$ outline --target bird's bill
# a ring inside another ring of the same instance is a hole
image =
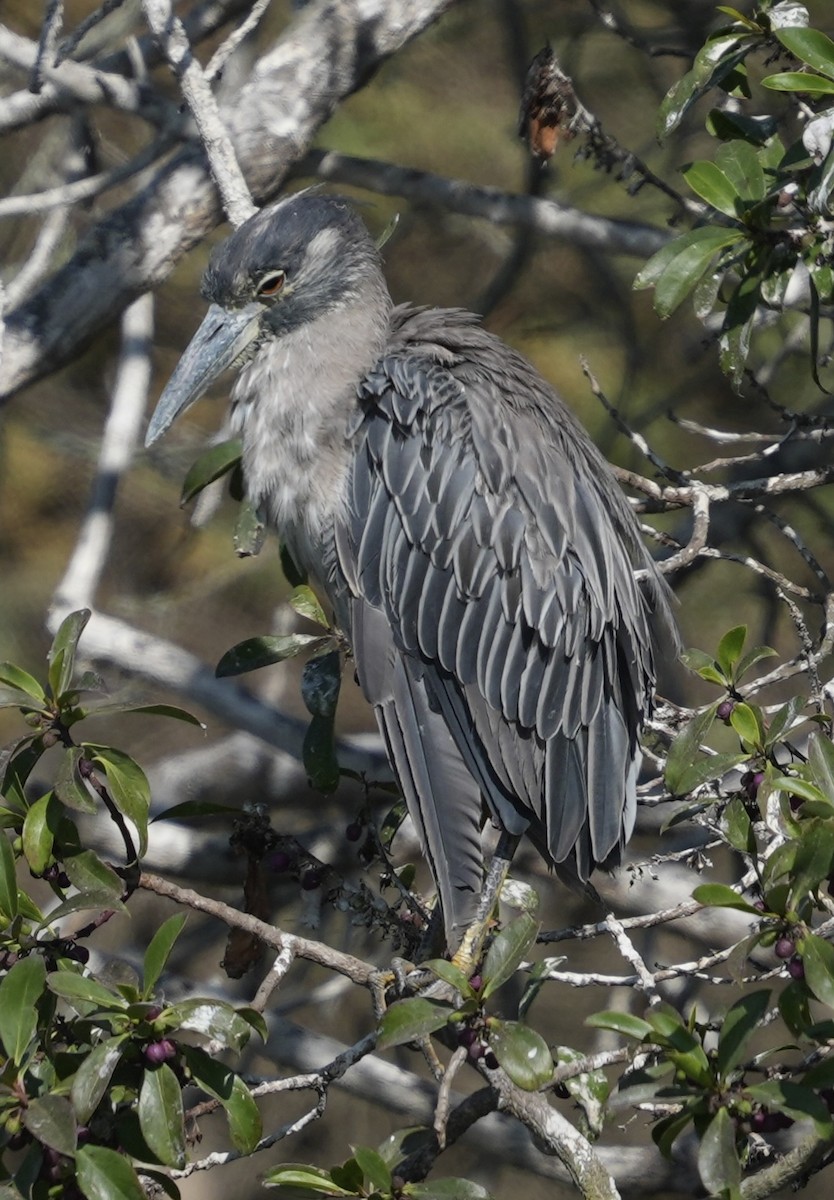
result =
[[[198,400],[218,377],[229,367],[255,338],[259,331],[259,322],[264,310],[263,305],[252,303],[236,311],[228,311],[213,303],[184,353],[160,398],[147,429],[145,445],[151,446],[188,407]]]

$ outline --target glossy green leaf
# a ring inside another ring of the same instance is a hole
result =
[[[748,1047],[749,1039],[759,1027],[769,1004],[770,992],[766,990],[749,993],[732,1005],[721,1024],[716,1055],[716,1063],[719,1073],[724,1077],[749,1055]]]
[[[146,1195],[133,1168],[124,1155],[105,1147],[94,1145],[86,1145],[79,1148],[76,1154],[76,1169],[78,1183],[88,1200],[146,1200]]]
[[[287,1195],[300,1195],[307,1192],[329,1196],[356,1196],[355,1192],[340,1187],[334,1182],[331,1173],[305,1164],[286,1163],[265,1173],[263,1180],[264,1187],[282,1188]]]
[[[64,1155],[72,1157],[75,1152],[77,1141],[75,1114],[69,1101],[64,1095],[46,1094],[30,1101],[23,1114],[24,1125],[36,1139]]]
[[[471,986],[467,977],[454,963],[444,959],[432,959],[421,964],[422,967],[433,972],[438,978],[448,983],[454,988],[465,998],[474,998],[476,994]]]
[[[89,715],[99,716],[125,714],[135,714],[156,716],[178,720],[204,730],[205,724],[187,710],[175,705],[162,703],[146,704],[139,704],[128,701],[106,701],[101,703],[88,706],[86,710]]]
[[[834,1008],[834,946],[823,938],[809,933],[802,938],[800,950],[805,973],[805,982],[815,997],[830,1008]]]
[[[808,747],[808,760],[814,779],[829,802],[834,804],[834,745],[830,739],[818,731],[813,731],[809,738]]]
[[[733,707],[730,717],[730,722],[734,730],[743,741],[748,743],[754,748],[761,746],[764,739],[764,732],[756,713],[749,705],[743,702],[737,702]]]
[[[15,858],[11,843],[6,834],[0,831],[0,919],[9,925],[18,913],[19,909]]]
[[[757,646],[752,648],[741,656],[736,665],[734,677],[736,681],[740,681],[749,670],[760,661],[769,657],[774,657],[777,653],[774,649],[768,646]]]
[[[756,848],[751,819],[744,804],[739,796],[734,796],[725,808],[722,819],[722,830],[729,844],[735,849],[742,853],[754,853]]]
[[[328,639],[317,635],[299,634],[263,636],[247,639],[235,645],[223,655],[215,670],[216,677],[226,677],[240,674],[265,667],[294,657],[303,651],[317,650],[327,644]]]
[[[183,482],[180,503],[185,505],[211,483],[220,478],[231,470],[242,460],[242,440],[236,437],[213,446],[198,458],[189,469]]]
[[[630,1013],[618,1011],[604,1011],[592,1014],[585,1018],[585,1024],[591,1027],[610,1030],[641,1041],[652,1040],[653,1032],[651,1025],[645,1020]]]
[[[315,716],[332,717],[336,710],[341,684],[341,656],[338,650],[331,650],[326,653],[317,654],[306,662],[303,669],[300,689],[303,701],[309,712]]]
[[[143,856],[147,848],[147,831],[150,802],[150,788],[144,771],[129,755],[112,747],[90,745],[84,747],[89,756],[104,769],[109,793],[118,810],[134,824],[139,835],[139,857]]]
[[[391,1192],[392,1180],[391,1171],[381,1156],[373,1149],[362,1146],[351,1146],[351,1150],[355,1160],[372,1187],[380,1192],[387,1193]]]
[[[44,990],[46,978],[45,966],[41,957],[33,953],[27,957],[19,959],[8,971],[0,983],[0,1039],[8,1057],[16,1066],[20,1064],[37,1030],[38,1013],[36,1006]]]
[[[675,736],[669,749],[665,771],[665,782],[672,795],[682,795],[686,790],[679,785],[684,774],[701,754],[700,748],[715,720],[715,705],[711,707],[688,722]]]
[[[304,584],[295,588],[289,599],[290,606],[300,615],[329,630],[330,626],[325,613],[318,599],[313,591],[308,585]]]
[[[256,1103],[244,1081],[223,1063],[198,1047],[184,1045],[180,1049],[195,1082],[222,1104],[228,1121],[230,1136],[235,1148],[244,1154],[251,1154],[262,1137],[262,1125],[260,1113]]]
[[[379,1026],[378,1049],[385,1049],[423,1038],[445,1026],[455,1010],[450,1004],[421,997],[415,997],[398,1001],[391,1005],[382,1016]]]
[[[710,1196],[729,1195],[731,1199],[739,1195],[741,1179],[741,1167],[735,1141],[735,1125],[726,1108],[721,1107],[702,1135],[698,1156],[698,1168],[702,1183]]]
[[[690,107],[712,86],[720,82],[743,58],[751,42],[737,31],[720,31],[711,37],[697,54],[692,69],[669,90],[658,111],[658,138],[662,140],[677,127]]]
[[[156,1067],[145,1071],[138,1099],[138,1113],[141,1131],[147,1144],[157,1158],[167,1166],[180,1170],[185,1164],[185,1147],[184,1114],[181,1087],[171,1067],[165,1062]]]
[[[721,668],[724,675],[729,679],[733,678],[734,669],[741,657],[747,634],[747,625],[739,625],[727,631],[722,637],[719,643],[716,654],[716,660]]]
[[[728,886],[720,883],[712,883],[698,886],[693,890],[693,898],[699,903],[707,907],[725,907],[761,916],[760,912],[749,902]]]
[[[834,80],[834,40],[819,30],[805,26],[794,26],[776,29],[775,36],[790,53],[815,70]]]
[[[61,803],[74,810],[90,814],[96,813],[100,805],[99,799],[91,793],[79,771],[79,763],[86,756],[80,746],[73,746],[66,749],[55,777],[54,791],[57,798]]]
[[[794,92],[814,96],[834,94],[834,80],[810,73],[800,72],[780,72],[766,77],[761,80],[763,86],[775,91]]]
[[[76,652],[79,639],[90,619],[92,612],[88,609],[82,609],[71,613],[63,620],[55,636],[47,657],[49,665],[49,684],[53,695],[56,699],[64,695],[71,683],[74,670]]]
[[[834,870],[834,823],[829,814],[829,806],[826,804],[826,818],[803,822],[793,866],[793,877],[791,881],[791,894],[794,905],[798,905],[807,894],[816,894],[822,882],[827,880]]]
[[[514,974],[535,942],[540,927],[539,923],[531,913],[525,911],[512,921],[495,936],[488,950],[482,969],[483,983],[481,995],[483,1000],[487,999]]]
[[[105,892],[88,892],[75,894],[69,897],[49,912],[48,917],[41,921],[42,925],[53,924],[62,920],[70,914],[83,911],[103,911],[126,912],[126,908],[123,902],[117,899],[111,891]]]
[[[493,1196],[488,1190],[468,1179],[454,1178],[445,1178],[421,1183],[408,1183],[403,1189],[403,1196],[413,1197],[417,1200],[493,1200]]]
[[[227,1003],[197,998],[181,1002],[166,1009],[162,1016],[168,1029],[187,1029],[217,1041],[228,1048],[239,1052],[248,1041],[251,1034],[251,1025]]]
[[[667,780],[667,784],[674,795],[687,795],[705,784],[721,778],[729,771],[748,760],[750,756],[744,753],[735,754],[721,753],[707,757],[702,755],[697,760],[682,767],[674,776],[674,788]]]
[[[334,724],[334,716],[316,716],[312,717],[304,738],[302,748],[302,758],[304,767],[312,787],[324,794],[332,794],[338,786],[340,778],[339,766],[336,754]]]
[[[505,1072],[516,1085],[526,1091],[534,1091],[548,1083],[553,1075],[553,1058],[547,1043],[537,1032],[522,1022],[492,1020],[489,1024],[489,1045]]]
[[[722,143],[716,152],[715,159],[716,164],[729,181],[736,195],[736,207],[742,211],[764,200],[766,193],[766,184],[764,171],[756,148],[742,138]]]
[[[122,997],[89,976],[82,975],[70,970],[59,970],[50,973],[45,981],[51,992],[65,1000],[83,1015],[87,1012],[89,1007],[106,1011],[122,1011],[127,1008],[127,1001]]]
[[[700,198],[723,214],[732,217],[737,216],[738,196],[732,182],[716,163],[704,160],[692,164],[683,170],[683,175],[688,185]]]
[[[86,1124],[106,1092],[114,1071],[120,1060],[127,1040],[127,1034],[120,1034],[100,1042],[85,1056],[72,1081],[70,1096],[78,1122],[82,1124]]]
[[[31,805],[24,821],[22,833],[23,852],[31,870],[36,875],[42,875],[51,860],[55,833],[61,818],[61,809],[52,792],[48,792]]]
[[[143,972],[143,997],[147,999],[151,996],[176,941],[186,922],[186,915],[181,913],[172,915],[159,927],[148,945],[144,955]]]
[[[64,856],[63,864],[72,885],[81,892],[101,894],[110,894],[117,902],[125,892],[125,884],[122,878],[109,866],[105,863],[91,850],[86,850],[76,854]]]
[[[44,689],[34,677],[24,670],[9,662],[0,662],[0,684],[4,684],[21,692],[30,697],[34,703],[33,708],[42,709],[46,706],[46,695]]]

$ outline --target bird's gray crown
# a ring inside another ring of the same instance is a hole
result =
[[[264,321],[280,333],[353,299],[364,281],[381,270],[378,251],[363,222],[344,197],[306,191],[283,199],[255,214],[214,251],[203,279],[203,296],[224,308],[239,308],[257,299],[270,307]],[[270,280],[276,272],[285,272],[285,282],[273,299],[258,293],[265,279]]]

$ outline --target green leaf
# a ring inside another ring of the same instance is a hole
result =
[[[24,1112],[23,1123],[30,1133],[39,1141],[51,1147],[63,1155],[74,1156],[77,1141],[75,1113],[68,1099],[64,1095],[46,1094],[30,1101]]]
[[[0,916],[6,924],[10,924],[17,915],[19,910],[18,894],[15,859],[11,843],[7,835],[0,830]]]
[[[303,668],[300,691],[305,705],[312,715],[331,718],[336,710],[341,684],[341,656],[338,650],[331,650],[326,653],[319,654],[309,660]]]
[[[289,599],[290,606],[300,615],[330,630],[330,626],[326,616],[315,594],[308,585],[302,585],[294,589]]]
[[[175,705],[162,703],[146,704],[139,704],[128,701],[120,702],[107,702],[91,705],[86,708],[87,715],[99,716],[125,714],[135,714],[156,716],[178,720],[204,730],[206,725],[187,710]]]
[[[183,482],[180,503],[182,507],[207,486],[230,471],[242,460],[242,439],[235,438],[213,446],[203,454],[192,464]]]
[[[382,1016],[379,1026],[378,1049],[385,1049],[425,1037],[445,1026],[455,1011],[451,1005],[423,997],[415,997],[398,1001],[391,1005]]]
[[[731,1197],[738,1196],[741,1179],[741,1167],[735,1142],[735,1126],[726,1108],[721,1107],[703,1134],[698,1154],[698,1169],[703,1184],[710,1196],[729,1193]]]
[[[262,1124],[259,1110],[255,1101],[243,1080],[224,1064],[198,1047],[182,1045],[181,1052],[195,1082],[223,1105],[226,1114],[231,1139],[236,1149],[245,1154],[251,1154],[262,1137]]]
[[[667,1158],[671,1158],[673,1145],[678,1136],[682,1133],[693,1120],[693,1105],[688,1105],[680,1112],[674,1113],[658,1122],[652,1127],[651,1136],[661,1153]]]
[[[161,925],[152,938],[145,951],[143,969],[143,996],[146,1000],[151,996],[176,941],[186,922],[186,914],[174,914]]]
[[[739,796],[734,796],[729,803],[724,811],[722,823],[722,829],[729,844],[735,849],[742,853],[754,853],[756,848],[751,819],[742,801]]]
[[[46,708],[46,693],[36,679],[24,670],[9,662],[0,662],[0,684],[5,684],[25,694],[35,702],[33,707],[39,710]]]
[[[673,795],[685,794],[686,789],[680,786],[683,777],[700,753],[700,747],[715,720],[715,704],[703,713],[696,716],[677,733],[670,746],[665,771],[665,783]]]
[[[834,79],[834,41],[821,31],[805,26],[794,26],[774,30],[775,36],[790,53],[815,70]]]
[[[78,642],[91,616],[90,609],[82,609],[71,613],[63,620],[55,636],[47,657],[49,665],[49,683],[53,696],[57,699],[63,696],[72,681]]]
[[[79,771],[79,763],[85,756],[81,747],[73,746],[66,749],[56,775],[54,789],[56,797],[61,803],[74,810],[90,814],[96,813],[99,807],[99,800],[91,793]]]
[[[716,654],[716,659],[726,679],[734,679],[734,670],[741,656],[747,633],[747,626],[739,625],[726,632],[721,639]]]
[[[251,1034],[251,1025],[228,1004],[224,1002],[196,998],[181,1002],[166,1009],[161,1018],[168,1029],[187,1029],[219,1042],[224,1046],[239,1052],[248,1041]]]
[[[707,159],[694,163],[684,169],[682,173],[689,187],[702,199],[720,212],[731,217],[736,217],[738,196],[732,182],[720,167]]]
[[[352,1154],[368,1181],[374,1189],[384,1193],[390,1193],[392,1185],[392,1173],[383,1159],[375,1150],[361,1146],[351,1146]]]
[[[45,966],[41,957],[35,953],[20,959],[10,968],[0,984],[0,1041],[5,1049],[7,1057],[16,1065],[20,1064],[37,1031],[38,1015],[37,1004],[44,991],[46,976]]]
[[[540,1035],[524,1023],[512,1021],[499,1021],[493,1018],[489,1023],[489,1045],[505,1072],[516,1085],[527,1091],[534,1091],[548,1083],[553,1075],[553,1059],[548,1045]]]
[[[77,854],[67,855],[63,858],[64,867],[72,885],[80,892],[111,895],[114,901],[120,900],[125,890],[125,884],[121,877],[90,849]]]
[[[492,1194],[480,1185],[466,1179],[449,1177],[425,1183],[407,1183],[403,1189],[403,1196],[414,1197],[418,1200],[493,1200]]]
[[[647,1021],[632,1014],[619,1011],[604,1011],[597,1013],[591,1014],[585,1018],[585,1024],[591,1027],[614,1031],[642,1042],[653,1040],[653,1028]]]
[[[127,912],[124,903],[116,898],[112,892],[89,892],[74,894],[49,912],[48,917],[41,920],[41,925],[54,924],[62,920],[67,916],[75,912],[97,910],[102,911]]]
[[[798,843],[791,883],[791,894],[794,906],[799,905],[807,894],[816,894],[822,882],[830,876],[834,867],[834,823],[828,815],[826,819],[816,819],[803,823],[801,836]]]
[[[328,643],[328,637],[305,634],[264,636],[247,639],[235,645],[223,655],[215,670],[216,677],[226,677],[244,673],[280,662],[296,656],[303,651],[316,650]]]
[[[266,539],[267,526],[260,509],[254,506],[247,498],[241,502],[235,526],[233,537],[233,543],[236,555],[241,558],[257,556],[262,549]]]
[[[656,289],[654,304],[656,310],[663,319],[671,315],[690,291],[694,289],[719,251],[740,241],[743,236],[739,231],[725,228],[718,229],[707,226],[683,235],[664,247],[651,258],[637,276],[633,285],[636,290],[654,285]]]
[[[746,140],[737,139],[721,144],[716,153],[715,162],[729,181],[736,195],[736,209],[743,211],[764,200],[766,193],[766,184],[764,172],[756,149]]]
[[[693,892],[693,899],[706,907],[718,907],[729,908],[761,916],[759,911],[729,886],[718,883],[698,885]]]
[[[752,707],[743,702],[737,702],[733,707],[730,717],[730,722],[734,730],[742,740],[750,745],[754,749],[760,748],[764,740],[764,732],[760,720]]]
[[[810,1118],[813,1122],[817,1136],[826,1141],[831,1138],[833,1132],[831,1115],[818,1095],[808,1087],[785,1080],[772,1079],[751,1086],[746,1089],[753,1099],[771,1109],[778,1110],[798,1120]]]
[[[483,983],[481,995],[484,1001],[512,977],[536,939],[540,927],[539,923],[531,913],[525,911],[496,935],[487,953],[482,969]]]
[[[123,752],[112,747],[85,745],[84,749],[92,759],[104,768],[110,795],[117,809],[132,821],[139,835],[139,857],[143,856],[147,849],[147,831],[150,802],[150,788],[144,772],[132,758]]]
[[[61,818],[61,809],[52,792],[49,792],[31,805],[24,821],[22,833],[23,852],[31,870],[36,875],[42,875],[51,860],[55,834]]]
[[[747,1053],[747,1044],[753,1033],[757,1031],[767,1009],[771,992],[764,990],[752,993],[743,997],[730,1008],[721,1024],[716,1056],[716,1063],[719,1073],[724,1077],[741,1062]]]
[[[100,1042],[85,1056],[72,1081],[70,1097],[78,1122],[85,1125],[98,1106],[108,1087],[113,1073],[121,1058],[128,1035],[122,1034]]]
[[[831,1008],[834,1008],[834,946],[824,939],[809,933],[804,936],[798,946],[805,971],[805,983],[816,998]]]
[[[155,1156],[164,1164],[175,1169],[182,1169],[186,1162],[185,1149],[184,1114],[181,1088],[176,1076],[166,1062],[153,1069],[145,1071],[138,1100],[138,1116],[143,1137]]]
[[[778,652],[769,646],[755,646],[741,657],[736,665],[734,679],[737,682],[742,679],[749,669],[760,661],[766,658],[775,656]]]
[[[469,999],[474,998],[476,994],[464,972],[453,963],[443,959],[432,959],[421,964],[422,967],[433,972],[439,978],[448,983],[454,988],[465,998]]]
[[[805,93],[813,96],[834,94],[834,81],[814,74],[802,72],[779,72],[761,79],[762,86],[775,91]]]
[[[338,786],[340,776],[335,747],[334,719],[332,714],[328,716],[313,716],[305,734],[302,749],[303,764],[312,787],[324,794],[332,794]]]
[[[808,760],[814,779],[829,802],[834,805],[834,745],[830,739],[819,732],[814,730],[809,737],[808,750]]]
[[[49,973],[45,983],[51,992],[65,1000],[82,1015],[86,1015],[89,1007],[105,1011],[124,1011],[127,1007],[127,1001],[94,979],[69,970],[60,970]]]
[[[267,1172],[262,1180],[265,1187],[279,1187],[285,1189],[293,1189],[292,1195],[306,1191],[329,1196],[355,1196],[356,1192],[344,1190],[334,1182],[331,1173],[308,1165],[289,1163]]]
[[[734,754],[720,753],[708,757],[704,756],[682,768],[680,773],[676,775],[674,788],[670,785],[670,790],[677,795],[685,795],[694,791],[705,784],[720,778],[735,767],[749,760],[749,755],[745,753]]]
[[[76,1169],[78,1183],[88,1200],[146,1200],[146,1195],[133,1168],[124,1156],[109,1148],[93,1145],[86,1145],[79,1148],[76,1154]]]
[[[711,87],[719,83],[743,58],[753,42],[736,31],[721,30],[708,39],[695,58],[692,69],[669,90],[658,111],[658,138],[662,140],[677,127],[690,107]]]

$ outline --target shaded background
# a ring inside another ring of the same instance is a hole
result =
[[[486,310],[486,325],[529,357],[570,403],[611,460],[650,475],[652,471],[593,398],[578,361],[584,354],[611,401],[669,463],[685,469],[713,456],[716,447],[670,422],[667,411],[726,429],[778,430],[779,418],[759,396],[737,397],[718,369],[716,349],[686,304],[664,324],[652,312],[651,293],[631,290],[639,261],[344,187],[363,203],[363,216],[377,234],[398,214],[399,226],[383,252],[394,299]],[[486,0],[461,4],[381,69],[321,130],[316,145],[518,192],[531,184],[528,154],[516,131],[521,82],[528,60],[549,38],[582,99],[610,133],[676,187],[684,186],[677,169],[712,150],[699,105],[679,133],[660,146],[654,135],[656,107],[716,23],[712,3],[625,3],[618,8],[648,46],[683,52],[650,57],[605,28],[593,3]],[[151,454],[140,452],[119,493],[116,536],[99,598],[99,608],[174,641],[213,664],[232,643],[275,628],[276,607],[286,592],[272,539],[257,559],[236,559],[230,538],[237,507],[228,499],[207,525],[196,530],[177,506],[186,469],[224,418],[225,396],[219,388],[213,401],[202,401]],[[118,346],[115,328],[63,371],[21,393],[0,412],[0,659],[12,659],[39,675],[49,640],[43,621],[87,504]],[[307,790],[299,769],[258,749],[222,751],[227,732],[213,719],[206,734],[138,719],[108,724],[99,737],[127,750],[149,769],[159,760],[158,805],[191,795],[188,770],[176,773],[177,756],[222,747],[210,773],[217,793],[238,802],[280,803],[275,827],[306,838],[321,856],[357,871],[356,850],[342,835],[364,798],[356,788],[327,801]],[[684,643],[712,649],[725,629],[740,623],[787,655],[796,652],[793,626],[769,589],[737,565],[711,562],[676,578]],[[183,1187],[186,1196],[259,1195],[254,1175],[281,1158],[327,1163],[348,1157],[348,1144],[375,1144],[399,1123],[386,1100],[363,1107],[333,1091],[326,1120],[257,1159]],[[580,141],[562,147],[536,186],[545,194],[588,212],[666,226],[676,207],[648,185],[629,197],[627,186],[574,155]],[[228,231],[222,227],[177,268],[156,297],[155,399],[205,310],[198,284],[212,242]],[[367,1007],[321,971],[298,964],[276,1000],[278,1014],[348,1042],[369,1025]],[[183,836],[167,832],[151,844],[160,864],[177,841],[176,865],[195,886],[218,885],[233,903],[239,899],[243,867],[230,853],[222,823]],[[66,137],[66,117],[56,117],[5,139],[0,159],[0,184],[5,195],[47,187],[54,148]],[[583,1050],[601,1044],[581,1023],[585,1012],[627,1001],[611,993],[562,989],[538,1003],[538,1028]],[[247,1000],[255,989],[251,977],[231,988],[218,968],[223,932],[193,915],[173,966],[189,978]],[[779,534],[727,506],[720,516],[727,548],[755,555],[806,583],[806,568]],[[689,894],[698,877],[638,869],[600,887],[614,903],[643,912]],[[476,1148],[457,1148],[441,1160],[435,1174],[471,1174],[503,1197],[553,1195],[553,1183],[523,1181]],[[90,150],[102,168],[129,159],[147,135],[143,122],[97,108]],[[148,897],[134,897],[130,924],[112,922],[97,944],[130,963],[166,911]],[[781,506],[826,566],[832,567],[830,488]],[[769,384],[771,397],[798,410],[821,411],[825,400],[811,380],[805,349],[786,357]],[[228,67],[221,87],[235,88],[257,47],[272,43],[292,17],[291,5],[275,2],[254,39]],[[3,277],[11,280],[31,249],[38,222],[20,218],[0,222]],[[384,963],[391,948],[327,912],[318,937]],[[546,927],[600,916],[544,878]],[[292,668],[279,667],[250,679],[284,709],[301,714]],[[570,943],[570,968],[624,970],[607,945]],[[295,928],[303,902],[294,883],[274,880],[275,921]],[[347,680],[340,722],[344,734],[371,730],[366,706]],[[675,960],[703,952],[668,935],[640,944],[650,960]],[[38,37],[40,6],[6,2],[3,19],[21,34]],[[692,704],[712,697],[670,670],[663,684],[675,698]],[[265,1128],[288,1121],[306,1101],[282,1098],[265,1107]],[[128,187],[96,199],[73,217],[84,228],[127,193]],[[606,1132],[606,1141],[646,1142],[644,1124]],[[780,349],[784,327],[760,338],[758,364]],[[819,461],[817,450],[799,446],[783,461],[795,469]],[[128,14],[111,19],[109,36],[117,40],[142,22]],[[16,734],[17,717],[0,712],[0,744]],[[254,1049],[247,1069],[267,1076],[274,1065]],[[636,860],[658,848],[651,831],[632,848]],[[92,7],[80,2],[66,5],[68,28]],[[665,526],[685,541],[687,518],[665,518]],[[827,4],[809,3],[812,22],[825,27]],[[200,1155],[210,1149],[215,1127],[207,1120]],[[416,1055],[401,1051],[398,1061],[419,1072]],[[172,96],[175,88],[162,68],[155,76]],[[390,802],[374,793],[371,808],[382,813]],[[7,88],[21,87],[21,76],[9,73]],[[714,1002],[707,988],[698,999],[707,1009]],[[529,852],[520,866],[536,869]]]

